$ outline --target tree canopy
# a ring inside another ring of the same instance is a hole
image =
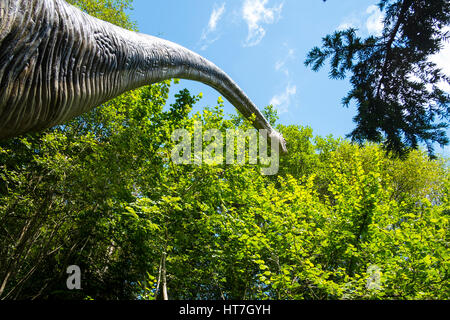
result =
[[[194,129],[194,121],[202,121],[204,128],[234,129],[237,121],[224,118],[221,104],[200,114],[189,115],[191,107],[201,99],[183,90],[169,110],[163,111],[170,85],[166,82],[129,93],[84,117],[40,135],[14,139],[0,144],[0,217],[1,221],[0,238],[0,297],[8,299],[54,298],[63,299],[161,299],[164,293],[171,299],[443,299],[449,298],[448,266],[449,174],[443,162],[428,159],[427,155],[418,151],[412,153],[404,160],[389,158],[378,144],[358,146],[341,139],[314,137],[310,128],[277,126],[290,144],[290,155],[282,160],[278,176],[262,176],[257,166],[205,165],[174,166],[169,156],[174,144],[169,137],[174,128]],[[83,271],[83,291],[68,291],[65,286],[66,267],[75,264]],[[249,124],[241,121],[240,128],[248,128]]]

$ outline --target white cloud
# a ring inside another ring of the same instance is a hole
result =
[[[443,73],[445,73],[450,76],[450,43],[447,43],[443,49],[437,54],[431,59],[445,72]]]
[[[354,23],[349,21],[344,21],[346,22],[342,22],[337,28],[337,30],[342,31],[346,30],[350,28],[357,28],[357,27]]]
[[[363,12],[354,13],[347,17],[337,28],[339,30],[345,30],[350,28],[354,28],[359,30],[367,34],[377,36],[381,36],[382,34],[384,23],[383,25],[384,13],[375,5],[371,5]]]
[[[361,29],[362,22],[362,16],[359,12],[359,14],[352,13],[352,14],[348,16],[345,18],[344,19],[337,28],[337,30],[341,31],[346,30],[350,28]]]
[[[284,92],[281,93],[276,95],[271,99],[270,104],[274,106],[278,111],[280,114],[285,113],[288,111],[291,101],[292,96],[294,96],[297,92],[297,87],[294,85],[288,84]]]
[[[287,76],[289,76],[289,70],[286,65],[288,62],[295,59],[295,50],[291,48],[288,48],[288,51],[285,57],[276,61],[275,66],[275,70],[278,71],[282,72]],[[286,43],[285,46],[287,46]]]
[[[221,18],[225,11],[225,3],[224,3],[219,7],[214,8],[209,20],[208,27],[208,31],[210,31],[211,32],[216,30],[217,24],[218,22]]]
[[[379,7],[375,5],[372,5],[367,8],[366,13],[370,15],[366,21],[366,26],[368,33],[377,36],[381,36],[383,31],[384,24],[383,22],[384,18],[384,14],[380,11]]]
[[[288,112],[291,103],[291,99],[297,92],[297,87],[294,85],[292,85],[291,76],[289,69],[289,65],[292,61],[296,59],[295,50],[289,47],[287,43],[282,44],[286,49],[286,53],[284,57],[276,61],[275,66],[275,70],[284,74],[286,78],[287,85],[284,91],[280,93],[273,96],[269,104],[273,105],[277,109],[280,114]]]
[[[445,75],[450,76],[450,41],[446,41],[444,45],[440,52],[430,57],[428,60],[436,64],[438,68],[440,68]],[[444,82],[438,83],[438,87],[442,90],[450,93],[450,86],[448,83],[443,81]],[[409,81],[414,81],[420,83],[423,81],[416,76],[412,72],[409,76]],[[427,87],[428,90],[431,91],[433,87],[432,85],[428,84]],[[450,28],[446,28],[443,32],[450,31]]]
[[[437,54],[431,57],[430,60],[435,63],[436,63],[438,67],[442,69],[442,71],[445,75],[450,76],[450,41],[447,41],[444,45],[443,49]],[[441,89],[447,92],[450,92],[450,85],[447,83],[443,83],[439,85]],[[446,28],[443,32],[448,31],[450,32],[450,28]]]
[[[226,10],[225,5],[227,5],[223,2],[221,6],[214,5],[214,7],[209,20],[208,25],[203,31],[201,38],[202,45],[200,50],[204,50],[210,45],[219,39],[219,36],[212,37],[212,35],[216,32],[218,24],[222,18]]]
[[[271,8],[266,7],[268,0],[245,0],[242,11],[242,17],[246,22],[248,26],[248,36],[245,42],[244,46],[250,47],[259,44],[266,34],[266,30],[262,26],[262,24],[271,24],[277,21],[280,17],[283,6],[283,3]]]

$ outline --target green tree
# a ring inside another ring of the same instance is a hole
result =
[[[357,146],[337,139],[314,137],[310,128],[278,126],[293,147],[276,178],[262,176],[257,165],[174,165],[169,156],[175,143],[169,138],[175,127],[194,131],[194,121],[201,121],[205,129],[218,128],[223,131],[235,127],[234,120],[226,120],[220,103],[215,109],[206,109],[200,114],[190,115],[191,107],[201,99],[184,90],[177,94],[175,103],[167,110],[163,109],[168,97],[169,83],[163,83],[132,92],[104,105],[95,112],[36,138],[14,139],[0,146],[0,170],[4,187],[0,198],[2,298],[117,299],[443,299],[449,298],[448,285],[448,169],[443,162],[431,159],[416,150],[404,159],[390,159],[378,145]],[[65,267],[77,263],[83,271],[83,292],[68,292],[65,287]],[[242,130],[249,124],[240,123]]]
[[[448,126],[450,96],[439,88],[439,84],[450,80],[429,58],[441,50],[444,42],[449,40],[444,28],[450,24],[450,3],[445,0],[428,1],[424,0],[381,0],[378,5],[385,14],[382,36],[371,36],[365,39],[357,36],[357,30],[352,28],[329,35],[323,39],[322,48],[316,47],[309,52],[305,64],[316,71],[322,67],[326,59],[330,58],[330,77],[334,79],[343,79],[350,73],[351,90],[343,100],[343,105],[348,106],[353,99],[356,103],[358,112],[354,120],[357,126],[349,136],[354,140],[360,142],[366,140],[383,143],[388,150],[403,154],[410,148],[418,148],[421,142],[427,145],[429,153],[433,155],[433,143],[447,146],[448,140],[445,130]]]
[[[67,2],[79,8],[85,12],[102,20],[107,21],[114,24],[126,29],[132,30],[136,30],[136,26],[134,22],[131,21],[126,11],[128,10],[132,10],[132,0],[67,0]]]

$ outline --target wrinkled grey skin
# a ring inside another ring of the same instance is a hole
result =
[[[199,81],[216,89],[247,118],[256,114],[255,128],[268,130],[270,137],[278,142],[282,153],[286,152],[285,140],[270,125],[258,109],[230,77],[212,63],[195,53],[174,43],[154,37],[129,31],[92,17],[61,0],[0,0],[0,139],[11,137],[32,131],[37,131],[61,124],[129,90],[168,79],[177,78]]]

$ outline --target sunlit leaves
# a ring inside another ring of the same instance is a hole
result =
[[[187,89],[176,93],[174,102],[168,107],[170,80],[128,93],[64,125],[42,133],[9,140],[0,144],[0,283],[6,283],[0,298],[105,299],[162,299],[163,269],[170,299],[449,299],[449,204],[450,178],[445,160],[430,160],[423,152],[413,151],[404,159],[390,158],[377,143],[357,146],[341,139],[315,137],[311,128],[277,125],[289,144],[290,153],[281,159],[279,175],[268,177],[261,175],[258,165],[199,164],[175,165],[170,156],[174,143],[171,139],[172,131],[181,128],[193,133],[196,121],[201,123],[204,130],[248,129],[252,126],[239,115],[228,118],[223,112],[223,99],[218,99],[217,105],[192,115],[193,105],[202,103],[200,95],[192,95]],[[83,269],[83,291],[69,293],[64,286],[65,268],[74,262]],[[278,115],[270,106],[263,112],[275,126]],[[105,13],[120,2],[105,2]]]

